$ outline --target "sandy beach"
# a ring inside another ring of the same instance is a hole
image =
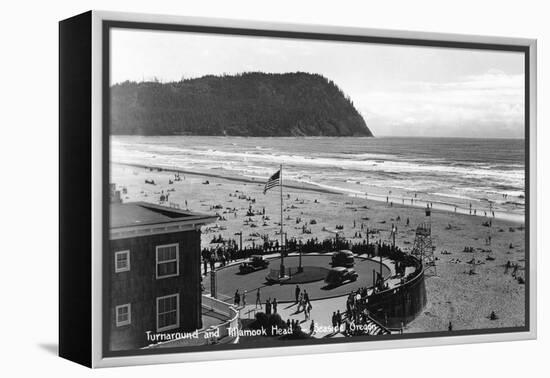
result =
[[[431,217],[433,241],[436,247],[436,274],[429,274],[426,283],[428,303],[423,312],[405,328],[405,332],[445,331],[451,321],[454,330],[523,326],[525,317],[525,286],[512,276],[513,269],[506,270],[506,263],[519,264],[517,276],[524,277],[525,235],[523,224],[509,220],[494,218],[491,228],[483,225],[489,218],[434,209]],[[188,172],[180,173],[181,181],[174,181],[174,172],[112,163],[110,181],[126,191],[122,195],[123,201],[144,201],[209,214],[219,214],[220,221],[202,229],[202,248],[208,248],[214,236],[222,235],[226,239],[240,239],[235,234],[242,231],[244,246],[262,243],[261,236],[267,234],[271,240],[279,240],[280,197],[278,189],[263,194],[264,183],[259,181],[223,178]],[[284,188],[284,227],[288,237],[304,240],[314,237],[321,239],[333,237],[337,225],[343,225],[343,236],[357,242],[364,240],[367,227],[372,232],[370,240],[389,242],[391,226],[395,224],[397,228],[396,244],[405,251],[412,249],[417,225],[427,220],[423,209],[396,202],[390,203],[348,196],[317,188],[294,186]],[[245,214],[250,209],[269,218],[264,221],[261,215],[250,217]],[[473,264],[468,264],[473,259],[478,262],[473,268],[475,274],[469,274]],[[494,310],[497,320],[490,320],[489,315]],[[161,202],[161,195],[167,195],[169,200]],[[473,252],[465,252],[465,247],[472,247]],[[491,247],[485,242],[490,234]],[[304,226],[311,233],[303,233]],[[146,180],[151,181],[155,184],[145,184]],[[491,248],[492,252],[483,252]]]

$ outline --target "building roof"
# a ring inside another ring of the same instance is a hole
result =
[[[153,225],[159,225],[180,222],[184,221],[192,223],[196,225],[210,223],[215,220],[216,216],[191,212],[144,202],[130,202],[126,203],[110,203],[110,229],[138,226]]]

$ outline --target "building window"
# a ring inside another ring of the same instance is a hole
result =
[[[156,247],[156,275],[157,279],[171,277],[179,275],[179,246],[176,242],[176,244],[164,245]]]
[[[126,325],[131,324],[131,304],[126,304],[122,305],[116,306],[115,312],[116,320],[116,326],[118,327]]]
[[[129,271],[130,269],[130,251],[128,250],[124,250],[126,251],[121,251],[115,252],[115,271],[116,273],[120,272]]]
[[[173,329],[179,327],[179,294],[175,294],[157,298],[157,332],[160,332]]]

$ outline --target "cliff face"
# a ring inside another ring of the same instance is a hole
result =
[[[371,132],[349,98],[332,82],[320,75],[301,73],[271,74],[258,73],[247,73],[234,76],[209,76],[169,83],[147,82],[124,82],[111,87],[112,100],[111,105],[111,133],[115,135],[222,135],[245,136],[372,136]]]

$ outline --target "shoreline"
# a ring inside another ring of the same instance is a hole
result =
[[[324,194],[332,194],[341,195],[346,197],[376,201],[382,203],[388,203],[391,198],[392,205],[423,209],[430,205],[431,210],[443,211],[448,213],[465,215],[483,219],[495,219],[507,221],[519,224],[525,224],[525,215],[511,213],[507,213],[500,211],[494,211],[494,216],[475,215],[471,213],[469,209],[455,205],[451,203],[439,201],[429,201],[421,199],[410,199],[402,197],[388,197],[378,194],[362,194],[358,191],[346,190],[342,189],[340,190],[323,187],[319,184],[315,184],[283,179],[283,188],[307,191]],[[204,172],[187,170],[171,166],[159,165],[151,165],[135,163],[111,162],[110,166],[118,166],[157,170],[161,169],[166,172],[221,179],[237,182],[251,184],[265,184],[266,178],[258,179],[239,176],[231,176],[219,173]],[[289,180],[292,184],[284,183]]]
[[[230,176],[216,173],[193,171],[160,165],[149,165],[134,163],[129,163],[111,162],[111,165],[116,166],[122,166],[146,169],[151,169],[155,170],[160,168],[164,171],[172,173],[178,173],[197,176],[215,178],[243,183],[258,184],[265,184],[266,179],[258,180],[251,178]],[[321,188],[315,186],[311,184],[309,185],[305,184],[301,186],[296,184],[290,185],[286,184],[283,180],[283,187],[288,189],[303,190],[326,194],[344,194],[339,191]],[[286,180],[294,183],[298,183],[296,181]]]

